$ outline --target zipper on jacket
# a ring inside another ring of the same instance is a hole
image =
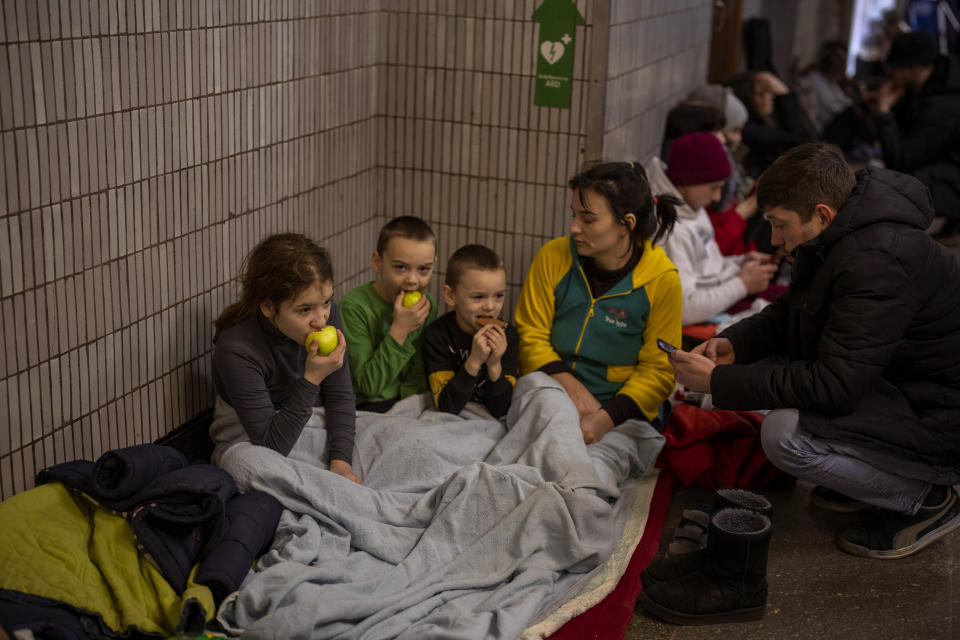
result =
[[[579,356],[579,350],[586,331],[587,325],[592,317],[594,316],[594,306],[595,300],[591,297],[591,302],[590,307],[583,323],[576,347],[575,346],[574,356]],[[575,369],[576,361],[571,366],[571,370]]]
[[[597,301],[604,299],[616,297],[625,296],[636,290],[631,287],[630,291],[609,295],[603,295],[597,298],[594,298],[587,278],[581,264],[580,265],[578,260],[578,270],[580,273],[591,301],[589,309],[582,326],[578,341],[575,348],[574,355],[579,356],[580,349],[589,320],[594,316],[594,306]],[[576,362],[571,364],[571,370],[575,369]]]

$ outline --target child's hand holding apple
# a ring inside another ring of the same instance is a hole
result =
[[[394,317],[389,331],[391,335],[398,344],[403,345],[408,335],[421,327],[429,315],[430,305],[429,299],[419,291],[411,291],[407,292],[400,290],[394,302]]]
[[[346,349],[346,341],[341,331],[329,324],[319,331],[310,333],[307,337],[305,343],[307,355],[304,377],[313,384],[318,385],[328,376],[342,367]]]

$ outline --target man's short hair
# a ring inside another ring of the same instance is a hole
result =
[[[414,216],[401,216],[392,219],[381,228],[376,247],[377,254],[382,256],[387,247],[390,240],[397,237],[419,241],[431,241],[436,242],[436,237],[430,226],[423,220]]]
[[[490,271],[505,269],[503,261],[494,251],[483,245],[477,244],[470,244],[462,247],[452,254],[447,264],[445,279],[445,285],[454,288],[459,283],[465,271],[469,269],[476,269]]]
[[[788,151],[782,155],[760,176],[757,191],[758,206],[764,210],[780,207],[797,212],[804,223],[812,218],[816,204],[826,204],[838,211],[848,199],[856,184],[856,176],[836,147],[824,144],[804,144]]]

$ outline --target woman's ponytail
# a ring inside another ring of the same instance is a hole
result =
[[[672,230],[678,218],[677,208],[682,204],[681,200],[670,194],[660,194],[654,198],[655,206],[655,214],[657,221],[657,229],[651,240],[653,244],[656,244],[662,239],[666,237]]]

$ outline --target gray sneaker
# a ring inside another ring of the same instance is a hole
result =
[[[881,509],[867,515],[860,524],[842,531],[838,536],[837,543],[841,549],[854,555],[882,559],[894,559],[906,557],[913,554],[960,527],[960,500],[952,487],[934,486],[928,498],[914,516]]]

